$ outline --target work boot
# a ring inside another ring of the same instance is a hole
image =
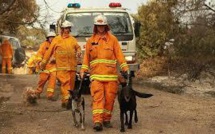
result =
[[[100,122],[96,122],[94,125],[93,129],[96,131],[102,131],[103,129],[102,124]]]
[[[56,101],[56,99],[52,96],[48,96],[47,99],[51,101]]]
[[[103,124],[104,127],[109,128],[113,128],[112,123],[111,125],[110,121],[104,121]]]

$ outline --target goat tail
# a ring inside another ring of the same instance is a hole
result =
[[[153,94],[141,93],[134,90],[133,90],[136,96],[140,97],[141,98],[149,98],[153,96]]]
[[[136,124],[138,122],[138,118],[136,108],[135,110],[135,117],[134,120]]]

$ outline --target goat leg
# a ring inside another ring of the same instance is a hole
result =
[[[73,118],[74,122],[74,126],[77,127],[79,126],[77,120],[76,121],[76,116],[75,111],[72,111]]]
[[[81,130],[85,130],[84,121],[84,113],[80,113],[80,118]]]
[[[133,114],[133,110],[131,110],[130,113],[130,117],[128,127],[128,129],[132,129],[132,122]]]
[[[126,111],[125,114],[125,125],[128,125],[128,116]]]
[[[138,121],[137,110],[135,108],[135,120],[134,120],[136,124]]]
[[[81,124],[81,130],[85,130],[85,102],[83,97],[82,100],[82,113],[80,113],[81,118],[80,116],[81,120],[80,122]]]
[[[121,127],[120,132],[125,132],[124,123],[124,113],[121,109],[120,111],[120,115]]]

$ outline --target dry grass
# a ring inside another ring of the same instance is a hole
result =
[[[149,77],[157,76],[162,75],[168,75],[168,67],[171,75],[172,76],[177,76],[185,73],[189,75],[190,78],[194,78],[198,77],[199,73],[204,70],[215,67],[215,58],[213,57],[193,57],[175,58],[170,60],[166,57],[153,57],[155,58],[151,58],[143,60],[141,64],[140,62],[140,70],[136,72],[136,77],[137,79],[141,79]]]
[[[150,77],[158,75],[166,74],[167,72],[167,65],[168,61],[167,58],[163,57],[154,57],[156,58],[152,58],[143,60],[141,64],[140,65],[140,71],[139,69],[136,73],[136,77],[139,78]]]

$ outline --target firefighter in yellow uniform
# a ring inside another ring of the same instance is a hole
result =
[[[111,114],[113,109],[115,98],[117,94],[118,87],[118,83],[117,62],[118,62],[123,72],[128,72],[128,66],[126,62],[123,54],[119,44],[117,38],[109,32],[109,28],[106,17],[102,15],[98,15],[94,20],[94,33],[87,42],[82,67],[80,73],[83,79],[83,74],[89,70],[90,74],[91,84],[91,95],[93,99],[92,111],[93,115],[94,128],[97,132],[103,130],[103,126],[109,128],[113,127],[110,122],[111,118]]]
[[[27,62],[28,74],[33,74],[37,73],[39,69],[37,63],[37,58],[36,54],[32,54],[32,55],[28,60]]]
[[[6,67],[7,69],[7,73],[10,74],[12,73],[12,65],[13,51],[12,46],[8,39],[4,39],[2,45],[0,46],[0,50],[2,58],[2,73],[6,73]]]
[[[68,90],[73,90],[75,82],[75,81],[77,62],[76,58],[81,56],[81,51],[80,47],[77,43],[76,39],[70,35],[71,29],[71,28],[73,24],[68,21],[64,21],[61,26],[61,34],[55,37],[52,42],[50,47],[44,57],[40,65],[41,69],[45,67],[44,66],[48,61],[53,54],[56,59],[57,77],[61,84],[62,102],[62,107],[65,108],[67,107],[69,97],[69,93]]]
[[[44,69],[39,71],[39,78],[38,85],[36,91],[36,92],[38,95],[39,98],[40,96],[40,95],[43,91],[43,89],[47,81],[48,81],[47,91],[47,95],[46,95],[49,100],[55,100],[53,99],[54,93],[54,91],[56,83],[56,66],[55,59],[53,56],[46,65]],[[54,32],[49,32],[46,38],[47,38],[47,40],[41,44],[39,49],[36,55],[37,63],[41,62],[44,57],[45,54],[49,48],[51,43],[53,39],[56,35]]]

